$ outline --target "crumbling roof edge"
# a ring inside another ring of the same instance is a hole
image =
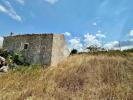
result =
[[[37,34],[31,33],[33,34],[20,34],[14,35],[6,36],[3,38],[8,37],[12,37],[10,36],[15,37],[28,36],[53,36],[51,35],[57,36],[55,35],[60,36],[65,35],[63,34],[51,33],[35,33]],[[16,34],[16,33],[15,32],[15,34]]]

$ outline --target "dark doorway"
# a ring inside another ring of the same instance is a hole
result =
[[[24,49],[28,49],[29,44],[27,43],[24,44]]]

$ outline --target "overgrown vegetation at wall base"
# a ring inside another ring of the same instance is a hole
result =
[[[7,64],[11,67],[17,65],[29,65],[26,61],[24,56],[23,55],[23,50],[21,51],[17,51],[2,49],[0,49],[0,56],[4,57],[6,60]]]
[[[123,56],[118,55],[110,56],[102,54],[92,55],[83,54],[77,55],[78,54],[71,56],[67,59],[56,66],[50,66],[45,69],[41,68],[40,66],[22,67],[18,68],[13,71],[12,70],[7,73],[3,75],[0,75],[0,99],[3,100],[133,100],[133,54],[130,54],[123,57]]]

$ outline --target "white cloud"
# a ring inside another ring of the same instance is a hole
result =
[[[91,46],[94,45],[92,46],[102,47],[109,50],[121,50],[119,49],[123,50],[133,48],[133,39],[132,39],[125,41],[119,41],[121,42],[117,41],[112,41],[107,43],[103,45],[102,44],[102,40],[100,39],[106,38],[106,35],[102,33],[103,32],[99,30],[96,35],[95,35],[88,33],[85,34],[84,37],[77,38],[72,38],[74,39],[69,40],[69,46],[70,50],[75,49],[77,49],[79,51],[85,51],[87,47]],[[69,33],[65,33],[68,34],[69,36]],[[82,40],[80,39],[82,38]]]
[[[92,23],[93,26],[97,26],[97,23],[95,22]]]
[[[69,39],[70,46],[70,50],[75,49],[76,49],[80,52],[83,51],[83,44],[81,42],[80,38],[74,38],[70,40]]]
[[[84,35],[85,40],[84,38],[85,45],[88,47],[91,46],[91,45],[100,47],[101,46],[101,42],[98,40],[96,36],[89,33],[88,33]]]
[[[53,5],[54,4],[58,2],[60,0],[44,0],[47,2]]]
[[[5,1],[5,5],[7,6],[4,6],[0,4],[0,12],[2,12],[8,15],[13,19],[18,21],[22,21],[22,20],[21,16],[18,15],[10,3],[11,2]]]
[[[131,46],[125,46],[121,47],[121,50],[125,50],[133,48],[133,45],[129,45]]]
[[[1,47],[2,49],[3,43],[4,38],[2,37],[0,37],[0,49]]]
[[[2,5],[0,5],[0,11],[3,12],[7,13],[7,9]]]
[[[103,34],[101,30],[99,30],[96,35],[96,37],[101,38],[106,38],[105,34]]]
[[[26,4],[25,3],[25,0],[15,0],[22,5]]]
[[[130,39],[130,41],[133,41],[133,39]]]
[[[62,33],[67,36],[71,36],[71,33],[69,32],[64,32],[66,33]]]
[[[133,41],[128,40],[126,41],[113,41],[108,43],[104,45],[105,48],[111,50],[109,49],[117,50],[121,50],[119,49],[123,50],[133,48]]]
[[[133,37],[133,30],[131,30],[129,34],[129,35]]]
[[[119,42],[117,41],[113,41],[111,42],[110,42],[104,45],[105,48],[108,49],[117,49],[119,45]]]
[[[97,33],[102,33],[102,31],[100,30],[98,30]]]

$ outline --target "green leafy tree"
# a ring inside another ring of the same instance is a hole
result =
[[[92,45],[86,48],[90,51],[88,52],[95,52],[99,51],[100,48],[95,45]]]

